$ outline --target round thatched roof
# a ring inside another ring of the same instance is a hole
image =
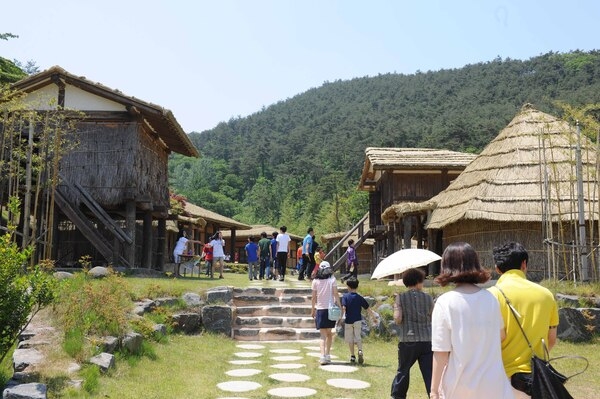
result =
[[[426,228],[439,229],[463,219],[499,221],[517,221],[572,220],[577,218],[577,195],[575,150],[577,142],[576,128],[561,120],[526,105],[520,112],[461,174],[442,192],[432,199],[437,205]],[[598,191],[596,175],[597,161],[596,147],[583,135],[581,139],[585,208],[595,212],[594,220],[598,218]]]

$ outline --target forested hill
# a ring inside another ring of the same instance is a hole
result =
[[[497,59],[455,69],[405,75],[392,73],[343,81],[328,82],[319,87],[268,107],[250,116],[231,120],[203,133],[191,133],[190,138],[204,156],[199,161],[174,157],[170,167],[173,188],[193,202],[229,216],[236,216],[249,223],[286,223],[304,230],[306,225],[317,225],[328,231],[344,228],[366,209],[364,196],[356,195],[355,190],[364,160],[364,149],[369,146],[446,148],[459,151],[478,152],[512,119],[524,103],[532,103],[537,109],[557,115],[562,112],[556,101],[578,106],[600,102],[600,51],[584,52],[576,51],[568,53],[549,53],[526,60]]]

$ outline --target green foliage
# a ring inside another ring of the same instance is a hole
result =
[[[31,253],[31,248],[21,249],[13,240],[14,225],[9,222],[8,232],[0,236],[0,362],[4,358],[13,346],[20,332],[24,330],[30,319],[41,309],[51,303],[55,294],[55,288],[54,279],[39,266],[27,268],[27,263]],[[15,198],[10,198],[9,207],[13,216],[18,219],[19,201]]]
[[[88,393],[92,394],[98,391],[100,383],[100,378],[101,374],[100,369],[97,365],[87,365],[78,373],[82,376],[84,380],[83,385],[83,390]]]
[[[96,349],[85,340],[91,336],[122,336],[128,328],[127,315],[131,307],[130,297],[125,279],[113,273],[102,279],[89,279],[86,273],[77,273],[74,278],[62,281],[54,309],[64,331],[66,349],[70,355],[79,360],[86,358]]]
[[[16,82],[28,75],[22,70],[13,62],[0,56],[0,86]]]
[[[310,225],[320,232],[331,232],[357,222],[367,211],[367,196],[354,197],[368,147],[410,147],[443,148],[474,153],[480,152],[508,123],[526,102],[543,111],[562,117],[564,109],[557,105],[557,99],[573,107],[600,102],[600,51],[549,53],[525,61],[500,58],[455,69],[406,75],[391,73],[342,81],[329,82],[266,108],[245,118],[236,118],[201,133],[193,132],[188,136],[205,157],[196,160],[174,155],[169,167],[172,186],[195,204],[248,223],[286,224],[291,232],[302,232]]]

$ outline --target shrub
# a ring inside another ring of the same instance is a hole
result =
[[[74,357],[81,359],[82,357],[89,356],[93,348],[85,343],[85,338],[89,336],[121,336],[128,330],[128,321],[127,316],[131,307],[130,298],[125,279],[113,273],[102,279],[94,279],[88,278],[86,273],[78,273],[73,279],[63,280],[59,291],[59,295],[54,309],[60,324],[64,329],[65,343],[70,349],[69,354]],[[75,341],[81,340],[79,346]]]

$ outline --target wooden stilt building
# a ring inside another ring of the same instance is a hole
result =
[[[74,75],[57,66],[28,77],[14,84],[13,88],[25,94],[23,99],[26,109],[44,113],[79,111],[72,149],[65,153],[59,161],[57,183],[50,186],[52,193],[48,195],[53,211],[49,226],[39,230],[34,243],[44,247],[44,252],[60,266],[74,265],[81,256],[89,256],[92,264],[162,269],[166,254],[167,221],[169,217],[168,158],[172,152],[197,158],[198,152],[171,112],[157,105],[129,96],[83,77]],[[32,133],[36,137],[42,133],[36,130]]]

